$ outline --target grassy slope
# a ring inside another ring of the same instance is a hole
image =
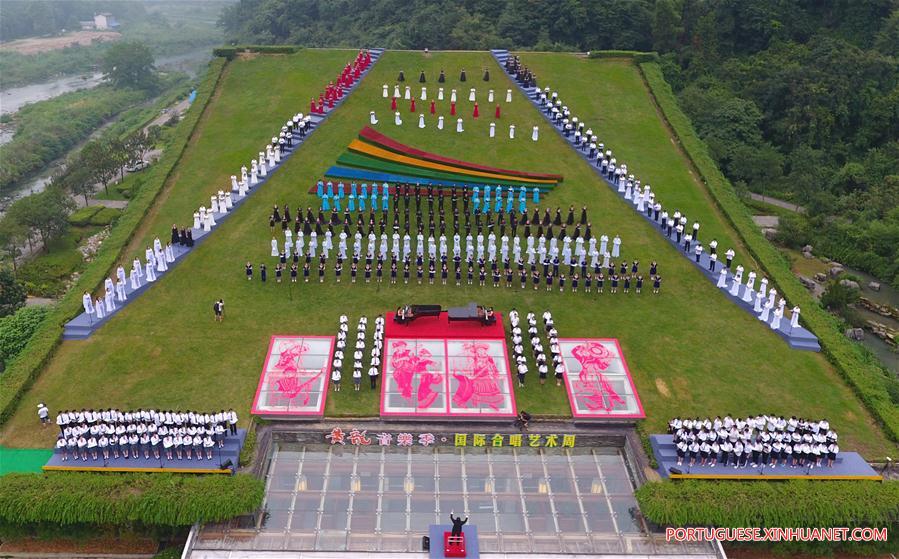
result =
[[[66,342],[23,402],[44,398],[53,410],[73,406],[219,407],[233,405],[246,416],[271,333],[334,334],[339,312],[373,315],[408,301],[449,305],[476,299],[502,309],[553,310],[561,335],[619,337],[654,430],[660,429],[671,414],[775,412],[828,417],[844,436],[845,446],[879,457],[889,446],[856,399],[820,356],[790,350],[777,336],[730,303],[626,206],[543,124],[542,118],[517,95],[511,105],[505,105],[498,139],[487,138],[488,118],[472,121],[467,100],[458,104],[467,132],[419,130],[407,111],[403,128],[391,125],[387,101],[381,98],[381,83],[392,83],[400,69],[413,78],[422,67],[432,77],[445,67],[452,88],[460,67],[466,67],[471,78],[464,88],[477,87],[485,100],[480,68],[490,65],[497,91],[511,87],[486,53],[436,54],[388,53],[356,93],[279,173],[186,262],[86,342]],[[267,215],[272,203],[309,206],[308,187],[334,160],[365,123],[370,109],[378,110],[382,130],[398,140],[453,157],[533,171],[562,171],[566,181],[549,200],[551,206],[587,203],[596,233],[621,234],[625,257],[646,263],[656,258],[666,279],[663,296],[596,296],[485,288],[364,286],[248,284],[242,274],[244,261],[269,262]],[[235,61],[224,76],[221,90],[201,125],[204,129],[182,164],[177,186],[147,218],[142,237],[166,236],[172,222],[185,223],[193,208],[209,198],[290,113],[306,108],[310,96],[346,61],[347,52],[304,51],[296,55]],[[603,138],[661,193],[663,202],[676,203],[689,214],[709,215],[705,203],[656,116],[635,67],[616,61],[584,61],[563,55],[540,57],[540,76],[565,75],[567,88],[584,90],[583,98],[561,90],[576,110],[591,110],[586,101],[598,92],[606,114],[600,120]],[[517,394],[519,406],[538,413],[566,414],[567,400],[557,387],[532,382]],[[25,404],[3,430],[3,443],[18,446],[49,444],[51,435],[33,427],[32,408]],[[376,398],[369,390],[357,395],[350,390],[329,396],[329,415],[374,414]],[[506,125],[514,122],[521,132],[539,123],[543,132],[537,144],[520,132],[516,141],[507,140]],[[223,325],[213,325],[209,308],[216,297],[225,297],[228,317]],[[726,238],[724,226],[705,217],[703,234]],[[491,107],[482,106],[482,115],[492,115]]]

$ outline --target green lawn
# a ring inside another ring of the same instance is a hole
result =
[[[414,79],[423,68],[431,79],[430,94],[434,97],[437,75],[442,67],[450,78],[445,88],[460,87],[460,100],[475,86],[485,101],[488,85],[480,80],[483,67],[490,67],[497,95],[512,87],[488,53],[446,53],[388,52],[353,95],[278,173],[185,262],[86,341],[63,343],[2,433],[2,443],[12,446],[50,445],[53,435],[37,427],[31,402],[42,398],[54,410],[81,406],[235,408],[246,417],[271,334],[335,334],[339,314],[374,316],[408,302],[453,305],[475,300],[502,310],[553,311],[561,336],[619,337],[649,419],[649,431],[660,430],[672,414],[774,413],[826,416],[841,434],[844,446],[871,457],[884,456],[891,447],[857,399],[821,355],[794,351],[762,324],[732,304],[607,187],[547,126],[540,115],[517,92],[511,105],[505,105],[497,139],[488,138],[489,117],[472,121],[470,103],[461,100],[459,110],[465,121],[465,133],[416,127],[417,121],[403,102],[405,126],[394,127],[380,86],[393,81],[401,69]],[[530,171],[561,172],[566,179],[547,200],[551,207],[588,204],[594,234],[622,235],[624,258],[658,261],[665,280],[661,296],[565,294],[475,287],[357,284],[284,284],[247,282],[242,271],[246,259],[275,266],[269,255],[268,213],[273,204],[312,205],[308,190],[367,122],[370,109],[378,112],[381,130],[397,140],[452,157]],[[305,51],[289,56],[260,56],[231,63],[177,172],[177,179],[147,216],[132,250],[139,250],[155,235],[166,238],[172,223],[187,224],[193,210],[221,187],[291,113],[307,109],[309,99],[352,55],[347,51]],[[734,237],[710,208],[707,196],[694,181],[658,119],[635,66],[619,61],[585,61],[570,55],[534,55],[526,59],[548,84],[564,75],[569,92],[561,91],[577,113],[602,110],[599,135],[642,177],[647,177],[662,200],[702,219],[704,236]],[[537,414],[567,415],[569,408],[563,390],[552,383],[540,387],[534,378],[516,394],[519,406]],[[329,396],[328,415],[375,415],[377,396],[365,387],[359,395],[348,389]],[[214,324],[209,307],[221,296],[228,305],[224,324]],[[535,123],[541,126],[540,142],[534,143],[527,132]],[[516,140],[507,140],[507,124],[515,123],[520,131]],[[462,66],[471,78],[465,85],[455,82]],[[485,102],[481,114],[493,115]]]

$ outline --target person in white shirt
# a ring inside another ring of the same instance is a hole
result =
[[[193,438],[193,445],[194,453],[199,461],[203,459],[203,437],[199,434],[195,435]]]
[[[215,444],[211,436],[207,435],[203,438],[203,446],[206,451],[206,456],[208,460],[212,460],[213,456],[213,448]]]
[[[169,460],[173,460],[173,438],[170,434],[163,437],[162,442],[166,457]]]
[[[238,414],[233,410],[235,409],[231,408],[228,413],[228,418],[230,431],[232,435],[237,435]]]
[[[68,441],[63,435],[59,435],[55,445],[56,450],[60,451],[62,454],[62,461],[68,461]]]
[[[183,459],[183,438],[182,433],[178,432],[173,436],[172,440],[176,455],[179,460]]]

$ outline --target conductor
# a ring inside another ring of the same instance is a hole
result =
[[[460,517],[454,517],[451,510],[450,517],[451,521],[453,525],[451,533],[451,537],[462,537],[462,527],[468,522],[469,518],[467,516],[464,520]]]

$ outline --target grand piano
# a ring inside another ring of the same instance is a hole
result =
[[[448,322],[465,321],[476,321],[485,326],[492,325],[497,321],[492,307],[479,306],[473,302],[464,307],[452,307],[446,310]],[[443,311],[441,305],[407,305],[397,309],[394,319],[398,324],[408,324],[421,317],[438,317]]]

